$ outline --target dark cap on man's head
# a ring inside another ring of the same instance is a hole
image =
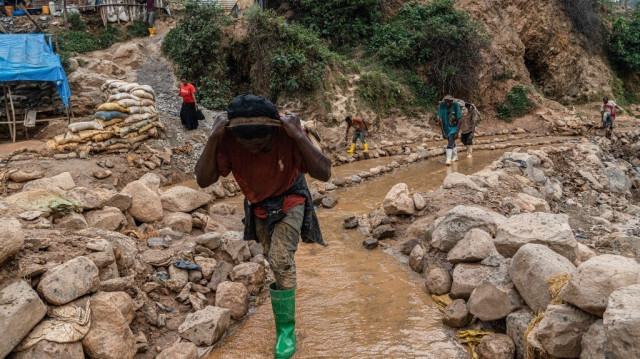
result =
[[[248,118],[253,117],[266,117],[277,120],[280,120],[279,112],[275,106],[263,96],[258,96],[251,94],[236,96],[230,103],[227,108],[228,119],[231,120],[235,118],[242,117]]]

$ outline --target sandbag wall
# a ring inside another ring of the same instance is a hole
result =
[[[151,138],[159,138],[165,131],[165,127],[159,122],[155,102],[155,93],[151,86],[124,82],[116,80],[108,80],[102,87],[106,102],[98,107],[91,121],[73,123],[69,125],[68,132],[55,137],[51,144],[58,152],[84,152],[125,151],[136,148],[141,142]]]

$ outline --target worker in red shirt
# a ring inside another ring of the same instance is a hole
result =
[[[179,96],[181,96],[183,100],[180,112],[180,116],[182,124],[188,129],[191,130],[198,128],[197,109],[197,103],[195,93],[196,92],[195,88],[192,84],[187,81],[186,77],[181,78],[181,84],[179,90]]]
[[[277,335],[274,352],[276,358],[289,358],[295,353],[295,306],[296,268],[294,258],[300,236],[304,242],[313,242],[324,245],[310,194],[305,179],[305,173],[316,179],[327,181],[331,175],[331,163],[329,158],[313,145],[302,128],[298,115],[288,114],[281,118],[275,106],[262,96],[242,95],[232,100],[227,109],[227,113],[216,117],[211,134],[195,168],[197,182],[200,187],[207,187],[216,182],[220,176],[227,176],[232,173],[245,197],[244,240],[257,240],[263,245],[269,263],[274,273],[275,283],[269,285]]]
[[[354,153],[356,145],[357,140],[359,139],[363,145],[365,154],[368,152],[368,145],[366,142],[366,131],[368,130],[368,126],[364,120],[360,118],[352,118],[348,116],[344,119],[347,124],[347,128],[345,134],[344,141],[347,141],[349,129],[354,126],[355,130],[354,135],[351,142],[351,148],[346,152],[350,153]]]

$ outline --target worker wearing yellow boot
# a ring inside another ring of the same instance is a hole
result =
[[[344,141],[346,142],[348,138],[349,129],[354,126],[355,132],[351,142],[350,149],[346,152],[350,153],[354,153],[357,141],[359,138],[363,145],[365,154],[368,154],[368,145],[366,142],[366,131],[368,130],[368,126],[364,120],[360,118],[352,118],[348,116],[344,119],[347,124],[347,128],[345,134]]]
[[[150,37],[153,37],[155,32],[154,24],[155,20],[155,0],[137,0],[138,3],[142,4],[146,4],[144,16],[144,21],[148,29]]]

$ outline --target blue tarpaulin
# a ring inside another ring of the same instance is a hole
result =
[[[0,82],[15,81],[44,81],[53,82],[57,85],[58,92],[63,102],[68,109],[69,105],[69,100],[71,93],[67,78],[63,69],[59,56],[55,54],[51,45],[47,43],[45,36],[52,36],[41,34],[0,34]]]

